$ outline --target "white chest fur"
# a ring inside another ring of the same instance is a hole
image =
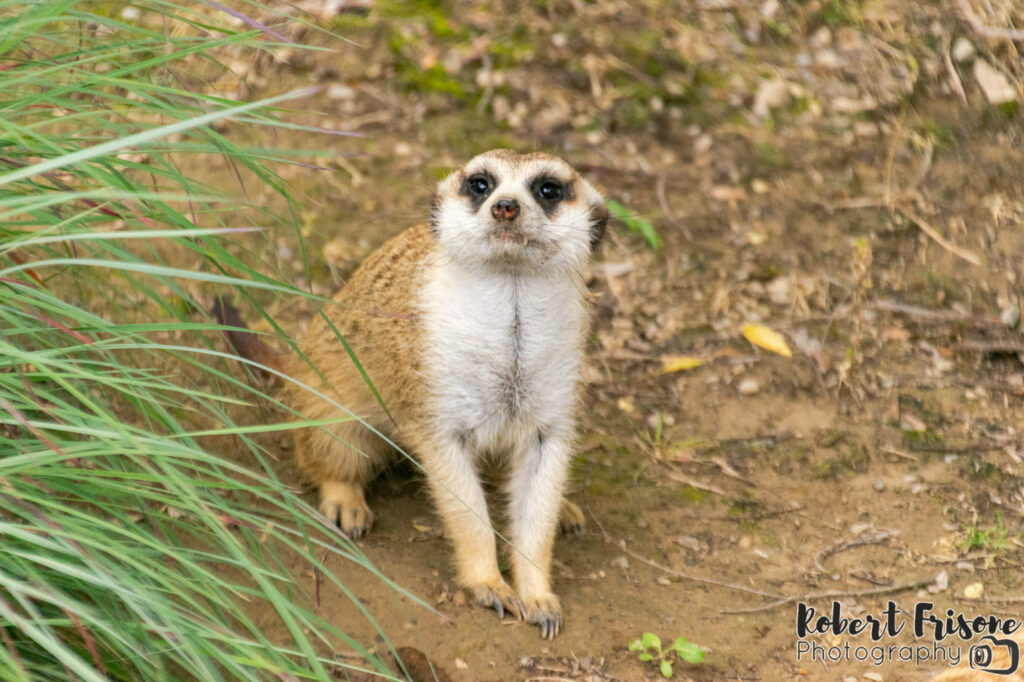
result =
[[[536,438],[539,431],[571,429],[586,320],[582,284],[577,276],[567,273],[532,275],[467,269],[450,261],[430,267],[422,291],[420,307],[425,334],[424,366],[434,427],[455,436],[477,452],[499,450]]]

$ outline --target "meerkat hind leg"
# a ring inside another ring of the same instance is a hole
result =
[[[320,511],[328,520],[337,524],[345,534],[351,538],[356,539],[369,532],[374,520],[374,514],[366,503],[363,486],[355,482],[327,481],[320,484]]]
[[[580,507],[566,498],[563,498],[559,512],[559,524],[561,531],[565,534],[582,535],[586,525],[585,517]]]

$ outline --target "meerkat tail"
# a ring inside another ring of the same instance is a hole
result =
[[[241,357],[277,371],[282,371],[287,363],[287,358],[273,350],[254,333],[250,331],[241,316],[240,312],[233,304],[230,298],[217,296],[209,313],[223,326],[237,328],[224,331],[227,340],[233,351]],[[262,380],[269,380],[274,376],[262,368],[254,367],[254,371]]]

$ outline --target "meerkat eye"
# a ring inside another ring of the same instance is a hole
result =
[[[468,179],[468,188],[475,194],[482,196],[487,195],[491,189],[490,181],[485,176],[477,175]]]
[[[537,190],[537,197],[546,201],[554,201],[562,197],[563,190],[560,184],[550,180],[542,183]]]

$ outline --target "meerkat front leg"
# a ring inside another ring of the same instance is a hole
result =
[[[569,437],[539,432],[534,440],[514,456],[508,491],[510,506],[510,539],[513,550],[512,560],[518,593],[523,603],[526,621],[540,626],[543,638],[552,639],[559,633],[563,620],[559,599],[550,589],[550,570],[553,544],[563,503],[563,495],[571,454],[571,441]]]
[[[428,475],[428,481],[447,532],[454,548],[459,585],[470,591],[480,605],[494,609],[502,619],[506,610],[518,618],[523,617],[523,607],[515,592],[502,577],[498,567],[495,537],[489,516],[484,492],[476,471],[471,453],[456,442],[448,442],[440,446],[423,444],[416,448]]]

